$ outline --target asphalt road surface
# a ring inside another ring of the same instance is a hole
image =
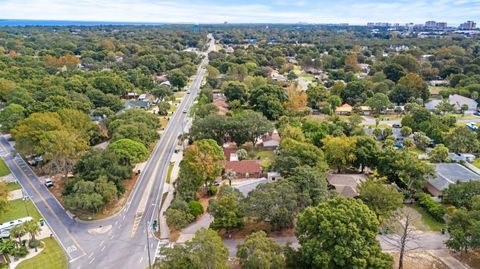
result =
[[[208,62],[208,56],[202,60],[192,83],[189,87],[190,94],[186,94],[166,128],[151,155],[124,209],[119,213],[109,219],[89,222],[79,221],[71,217],[19,155],[15,155],[14,150],[4,136],[0,136],[0,153],[20,183],[39,210],[56,238],[67,254],[70,268],[78,269],[83,268],[110,268],[123,269],[147,268],[149,262],[148,253],[149,251],[153,262],[158,241],[152,234],[151,224],[154,219],[158,218],[159,204],[167,171],[178,137],[183,131],[185,122],[189,111],[197,95],[205,73],[204,67]],[[213,37],[209,34],[210,42],[208,51],[214,50],[215,46]],[[147,232],[149,236],[149,244],[147,244]]]

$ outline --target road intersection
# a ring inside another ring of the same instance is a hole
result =
[[[197,95],[206,72],[204,67],[208,62],[208,56],[205,55],[189,88],[190,94],[186,95],[178,106],[161,136],[123,209],[115,215],[107,219],[89,222],[76,220],[67,212],[20,156],[15,153],[14,149],[5,136],[0,136],[0,152],[10,169],[47,222],[55,237],[67,254],[70,268],[78,269],[85,268],[147,268],[149,261],[149,252],[153,259],[159,240],[154,237],[151,228],[151,223],[158,218],[160,200],[163,192],[167,170],[179,135],[183,132],[188,114],[182,112],[190,110]],[[215,49],[215,43],[213,37],[209,35],[210,44],[207,53]],[[147,232],[150,239],[147,244]]]

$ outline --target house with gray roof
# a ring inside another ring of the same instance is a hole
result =
[[[478,104],[475,100],[456,94],[454,94],[449,96],[447,100],[449,104],[453,105],[457,111],[461,111],[462,106],[466,105],[468,108],[466,112],[466,113],[473,114],[477,109]],[[436,109],[436,107],[443,101],[439,99],[435,99],[426,103],[425,106],[428,110],[432,111]]]
[[[458,182],[468,182],[474,180],[480,180],[480,175],[475,173],[463,166],[457,163],[439,163],[435,165],[435,176],[427,180],[426,187],[429,192],[435,197],[439,197],[443,196],[443,191],[448,188],[449,184],[455,184]]]

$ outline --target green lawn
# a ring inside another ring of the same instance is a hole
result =
[[[170,164],[167,171],[166,183],[169,184],[170,184],[171,179],[171,175],[174,165],[174,163],[170,163]]]
[[[20,184],[16,182],[10,182],[12,183],[7,183],[8,190],[11,191],[17,190],[22,188]]]
[[[437,231],[437,232],[442,230],[442,228],[445,228],[445,224],[443,223],[441,223],[436,220],[421,207],[416,205],[411,205],[408,207],[410,207],[416,210],[421,216],[421,221],[432,231]]]
[[[30,216],[36,220],[38,220],[42,218],[34,205],[31,200],[23,201],[23,199],[13,200],[8,202],[8,206],[5,211],[0,213],[0,223],[13,220],[20,218]],[[27,214],[27,209],[28,211],[29,214]]]
[[[4,160],[0,158],[0,177],[6,176],[6,175],[10,174],[10,171],[6,164]]]
[[[478,168],[480,168],[480,159],[475,159],[473,163],[472,161],[472,165],[473,165]]]
[[[51,238],[47,238],[42,240],[44,243],[44,248],[41,253],[34,257],[30,259],[23,261],[15,268],[20,269],[67,269],[67,259],[59,244],[55,240]],[[29,251],[34,251],[33,249]]]

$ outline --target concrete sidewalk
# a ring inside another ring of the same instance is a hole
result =
[[[171,160],[174,164],[170,178],[170,184],[165,184],[164,187],[163,194],[168,193],[166,198],[163,204],[159,214],[159,219],[160,239],[169,239],[170,235],[170,230],[167,224],[166,219],[166,211],[170,205],[174,197],[174,193],[175,189],[174,189],[173,185],[175,181],[178,177],[179,171],[179,165],[183,157],[183,152],[179,151],[178,153],[174,153]]]

